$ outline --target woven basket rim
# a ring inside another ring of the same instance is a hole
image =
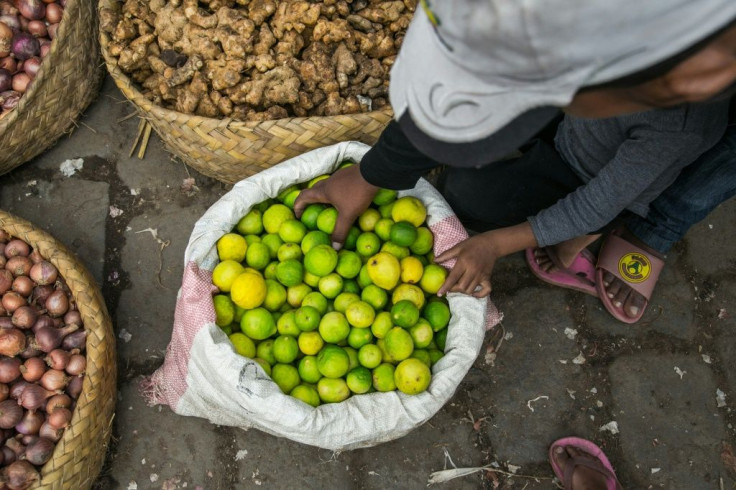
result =
[[[114,414],[117,371],[114,336],[112,332],[112,323],[99,288],[95,281],[81,262],[60,242],[46,231],[40,229],[30,222],[0,209],[0,227],[12,236],[21,238],[35,249],[39,249],[44,258],[56,266],[61,277],[66,278],[74,276],[75,280],[66,282],[76,303],[86,330],[88,331],[85,355],[89,361],[90,356],[98,354],[109,358],[110,366],[104,366],[104,371],[95,365],[91,372],[89,362],[83,385],[71,422],[56,445],[51,458],[40,470],[41,480],[31,488],[70,488],[76,482],[70,477],[67,481],[47,480],[48,475],[57,464],[61,467],[65,464],[80,463],[76,459],[75,445],[70,443],[78,432],[90,438],[85,443],[100,444],[95,450],[97,466],[94,470],[95,478],[99,475],[112,431],[112,421]],[[100,413],[104,425],[91,426],[88,419],[81,418],[80,411],[90,406],[106,413]],[[80,295],[90,291],[98,311],[92,311],[92,305],[79,301]],[[43,253],[40,249],[52,248],[55,253]],[[94,382],[103,382],[102,388],[95,389]],[[22,235],[27,233],[36,238],[35,240]],[[98,333],[102,333],[100,342],[96,341]],[[82,406],[79,402],[84,400],[88,403]],[[90,487],[94,481],[86,481]],[[108,394],[112,399],[105,399]],[[70,268],[65,262],[72,264]]]

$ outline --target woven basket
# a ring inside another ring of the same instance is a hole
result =
[[[93,0],[68,0],[56,37],[34,81],[15,109],[0,120],[0,175],[4,174],[41,153],[48,148],[73,125],[74,121],[97,95],[104,71],[101,66],[97,36],[97,14]]]
[[[116,59],[109,54],[108,47],[111,39],[107,33],[100,31],[100,43],[108,71],[121,91],[137,108],[141,116],[147,120],[164,142],[168,150],[201,173],[227,183],[234,183],[285,160],[314,149],[350,140],[373,144],[392,117],[391,109],[358,114],[323,117],[286,118],[261,122],[244,122],[227,118],[217,119],[186,114],[164,108],[146,99],[131,79],[118,68]],[[121,4],[114,0],[100,0],[99,8],[120,9]]]
[[[87,335],[86,348],[87,367],[82,391],[78,399],[71,423],[65,430],[54,451],[52,457],[42,468],[40,482],[32,488],[43,489],[61,489],[78,490],[91,488],[100,471],[105,458],[112,428],[112,422],[116,399],[116,366],[115,341],[109,316],[99,289],[91,276],[66,247],[45,232],[38,229],[31,223],[0,210],[0,227],[13,236],[22,239],[36,249],[50,262],[56,266],[60,274],[65,280],[78,306]]]

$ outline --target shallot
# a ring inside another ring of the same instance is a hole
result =
[[[45,307],[51,317],[58,317],[63,315],[69,310],[69,300],[65,291],[57,289],[46,298]]]
[[[25,60],[34,56],[38,56],[40,53],[40,44],[38,40],[28,33],[20,31],[15,31],[12,43],[11,51],[18,60]]]
[[[27,298],[32,293],[34,286],[33,280],[27,276],[18,276],[13,280],[12,289],[14,291]]]
[[[12,273],[6,269],[2,269],[0,272],[0,294],[4,294],[6,291],[10,290],[13,284],[14,279]]]
[[[54,391],[49,391],[37,384],[30,383],[25,388],[18,399],[18,403],[28,410],[37,410],[46,404],[46,399],[58,393]],[[6,402],[0,402],[1,404]]]
[[[61,437],[63,435],[64,429],[57,429],[49,425],[47,420],[41,426],[39,432],[40,436],[51,440],[57,442]]]
[[[26,299],[19,294],[13,291],[7,291],[2,297],[1,303],[6,312],[12,314],[17,309],[22,306],[26,305]]]
[[[29,410],[25,412],[21,421],[16,424],[15,429],[18,433],[26,435],[34,435],[38,434],[41,426],[45,421],[46,417],[42,411],[31,411]]]
[[[41,386],[50,391],[55,391],[64,389],[68,383],[70,379],[64,371],[49,369],[44,373],[39,382]]]
[[[54,3],[49,3],[46,8],[46,20],[51,24],[57,24],[61,22],[64,10],[63,7],[58,4]]]
[[[21,329],[29,329],[33,326],[37,319],[38,314],[35,308],[27,305],[25,305],[18,308],[13,312],[12,319],[12,323],[17,327]]]
[[[40,47],[39,49],[39,56],[35,56],[28,59],[24,61],[23,68],[24,72],[32,79],[34,79],[38,73],[40,69],[42,61],[40,57]]]
[[[30,278],[39,285],[49,285],[54,283],[58,276],[58,271],[56,267],[48,261],[43,260],[36,263],[31,267],[29,274]]]
[[[69,359],[68,363],[65,370],[69,375],[76,376],[80,375],[85,373],[86,367],[86,356],[79,354],[73,354]]]
[[[24,241],[20,239],[12,239],[6,243],[4,251],[5,257],[10,258],[16,256],[28,256],[30,253],[30,246]]]
[[[61,347],[66,350],[70,350],[76,349],[85,350],[86,342],[87,330],[81,330],[72,333],[68,335],[63,339]]]
[[[14,381],[20,377],[21,373],[20,367],[21,363],[20,359],[13,357],[4,357],[0,359],[0,383],[10,383]]]
[[[64,338],[69,334],[79,329],[79,325],[68,325],[62,328],[50,328],[46,327],[40,328],[35,332],[35,341],[32,343],[35,347],[44,352],[49,353],[61,345]],[[3,352],[0,349],[0,354]]]
[[[8,399],[0,402],[0,428],[7,429],[15,427],[21,420],[24,412],[22,408],[17,404],[15,400]]]
[[[10,90],[12,87],[12,76],[10,72],[6,69],[0,67],[0,92],[4,92]]]
[[[72,416],[72,413],[69,409],[60,407],[53,410],[48,416],[47,420],[50,426],[54,428],[59,429],[67,427],[71,420]]]
[[[9,329],[4,329],[0,330],[0,354],[5,356],[12,357],[17,355],[25,350],[26,346],[26,336],[22,331],[14,328]],[[12,293],[5,293],[7,295]]]
[[[66,388],[66,393],[74,399],[78,398],[82,391],[83,387],[84,376],[74,376],[69,382]]]
[[[6,263],[6,269],[11,271],[15,277],[21,276],[28,275],[33,264],[31,260],[26,256],[15,256],[8,259]],[[24,73],[20,73],[13,76],[13,80],[15,84],[16,77],[17,78]]]
[[[26,461],[39,466],[45,464],[50,458],[53,452],[55,446],[54,441],[43,437],[39,437],[34,441],[29,444],[26,448],[25,455]]]
[[[38,20],[43,19],[46,13],[46,5],[40,0],[14,0],[14,4],[22,16],[29,20]]]
[[[30,357],[21,365],[19,369],[24,380],[31,382],[35,382],[41,379],[41,378],[46,371],[47,367],[43,360],[38,357]]]
[[[29,488],[34,483],[40,479],[40,474],[29,461],[20,460],[12,463],[5,469],[6,481],[8,487],[13,490],[24,490]]]

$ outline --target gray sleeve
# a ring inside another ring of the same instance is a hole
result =
[[[596,231],[608,224],[654,182],[670,167],[675,166],[682,168],[696,159],[701,146],[697,142],[702,138],[691,133],[665,133],[646,128],[633,131],[630,137],[620,147],[615,156],[594,178],[551,206],[528,218],[537,241],[540,247],[556,244],[569,239]]]

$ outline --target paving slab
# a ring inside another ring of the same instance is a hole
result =
[[[721,205],[702,221],[690,230],[685,241],[687,248],[688,259],[699,273],[713,275],[717,275],[725,273],[732,275],[736,272],[736,257],[734,253],[733,231],[736,226],[736,201],[730,200]]]

